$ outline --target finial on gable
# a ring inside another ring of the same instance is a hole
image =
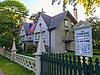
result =
[[[42,13],[45,13],[43,9],[42,7]]]

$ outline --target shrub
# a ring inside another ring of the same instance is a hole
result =
[[[100,55],[100,50],[93,50],[93,55]]]
[[[27,48],[27,53],[35,53],[37,49],[38,48],[34,45],[28,45]]]

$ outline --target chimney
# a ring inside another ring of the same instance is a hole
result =
[[[74,17],[77,21],[78,20],[77,13],[77,9],[75,8],[73,9]]]

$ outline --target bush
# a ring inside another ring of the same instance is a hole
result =
[[[100,55],[100,50],[93,50],[93,55]]]
[[[6,46],[5,47],[5,49],[8,50],[12,48],[13,35],[11,33],[7,32],[3,33],[5,34],[0,35],[0,47]]]
[[[28,45],[27,48],[27,53],[35,53],[37,51],[37,47],[34,45]]]

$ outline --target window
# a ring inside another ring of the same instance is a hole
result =
[[[35,39],[38,40],[39,40],[40,34],[40,32],[36,33],[35,34]],[[45,31],[43,31],[42,36],[43,34],[43,39],[45,39]]]
[[[43,39],[45,39],[45,31],[43,31]]]
[[[74,23],[72,21],[71,24],[72,29],[73,29]]]
[[[64,23],[65,27],[69,28],[68,27],[68,19],[64,19]]]
[[[38,40],[39,38],[39,33],[35,33],[35,39]]]

